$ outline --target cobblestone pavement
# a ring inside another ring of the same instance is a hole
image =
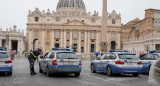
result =
[[[138,77],[134,77],[130,75],[112,76],[111,77],[104,74],[96,73],[94,74],[90,72],[90,61],[83,61],[83,69],[81,74],[80,77],[75,77],[72,75],[59,75],[51,77],[48,77],[44,74],[42,74],[38,73],[37,75],[33,76],[32,77],[29,73],[28,60],[24,58],[22,59],[15,59],[13,62],[14,65],[13,70],[13,74],[12,76],[8,76],[4,74],[1,73],[0,76],[0,86],[155,86],[153,85],[148,84],[147,79],[148,81],[148,75],[142,74]],[[36,67],[36,72],[38,72],[38,62],[36,62],[35,69]]]

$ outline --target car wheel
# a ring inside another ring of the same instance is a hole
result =
[[[42,71],[40,64],[39,66],[39,73],[43,73],[43,69]]]
[[[12,74],[12,72],[7,72],[7,73],[10,77]]]
[[[133,74],[134,77],[138,77],[139,76],[138,72],[137,74]]]
[[[78,73],[74,73],[75,78],[76,77],[79,77],[80,76],[80,72]]]
[[[91,64],[91,71],[92,73],[96,73],[95,69],[93,64]]]
[[[49,68],[47,66],[46,74],[49,78],[51,75]]]
[[[112,75],[112,70],[110,66],[108,66],[106,70],[107,75],[110,76]]]

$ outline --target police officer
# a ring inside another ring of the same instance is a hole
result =
[[[30,74],[32,75],[36,75],[37,74],[34,69],[34,63],[38,57],[38,55],[40,55],[42,51],[41,49],[36,50],[38,51],[33,51],[28,54],[28,58],[30,65],[29,64],[30,70]]]

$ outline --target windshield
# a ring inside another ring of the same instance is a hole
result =
[[[57,59],[78,59],[77,55],[75,53],[69,52],[59,52],[61,53],[57,53]]]
[[[118,54],[119,58],[122,59],[138,59],[138,57],[134,54]]]
[[[6,52],[0,52],[0,58],[9,58]]]

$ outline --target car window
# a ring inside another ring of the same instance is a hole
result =
[[[6,52],[0,52],[0,58],[9,58]]]
[[[54,52],[52,52],[49,54],[49,58],[52,59],[54,58]]]
[[[78,57],[75,53],[71,52],[60,52],[58,53],[57,54],[57,59],[78,59]]]
[[[154,60],[157,60],[159,57],[159,55],[154,55]]]
[[[50,52],[47,52],[44,57],[45,58],[47,58],[49,53]]]
[[[142,60],[144,60],[147,54],[143,54],[138,57]]]
[[[121,59],[140,59],[134,54],[118,54],[118,57]]]
[[[109,59],[110,54],[106,54],[103,59]]]
[[[100,58],[100,60],[103,60],[105,58],[106,54],[103,54]]]
[[[110,54],[109,59],[116,59],[116,55],[114,54]]]
[[[152,54],[148,54],[145,59],[146,60],[154,60],[154,56],[153,58],[154,55]]]

